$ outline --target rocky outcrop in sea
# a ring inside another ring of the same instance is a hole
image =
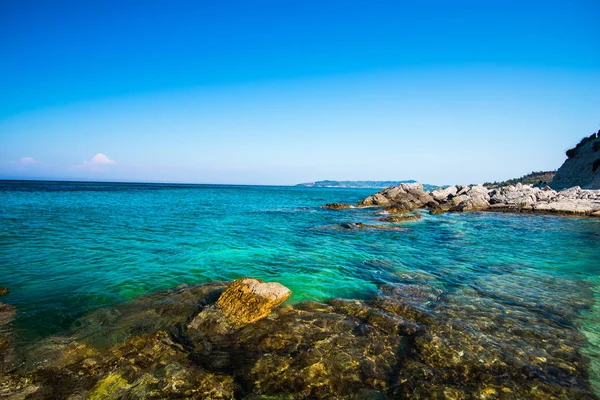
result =
[[[408,212],[420,208],[429,208],[431,213],[441,213],[445,211],[456,211],[460,212],[475,211],[534,212],[568,215],[600,217],[600,190],[585,190],[578,187],[574,187],[560,191],[556,191],[549,187],[540,188],[529,185],[519,184],[497,188],[487,188],[481,185],[457,185],[435,190],[431,192],[424,191],[422,185],[417,183],[390,187],[366,198],[358,204],[359,207],[372,206],[384,206]]]
[[[12,399],[153,399],[176,398],[203,399],[398,399],[469,398],[564,399],[597,399],[588,383],[589,360],[581,352],[586,341],[574,323],[578,313],[589,309],[593,301],[593,292],[585,282],[573,282],[565,297],[564,282],[547,277],[528,276],[528,292],[540,302],[533,307],[524,300],[519,276],[494,277],[489,276],[462,288],[443,286],[427,273],[396,274],[370,298],[359,300],[331,299],[325,302],[306,301],[294,304],[280,304],[291,292],[281,285],[245,278],[229,284],[219,282],[195,286],[183,286],[169,291],[143,296],[128,303],[96,311],[79,321],[71,334],[49,338],[3,364],[6,372],[0,371],[0,397]],[[208,313],[221,315],[216,319],[199,317]]]

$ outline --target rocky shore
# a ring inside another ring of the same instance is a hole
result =
[[[0,376],[0,397],[8,399],[153,399],[176,398],[203,399],[401,399],[597,399],[588,383],[588,360],[581,352],[586,340],[575,326],[573,319],[579,312],[589,309],[594,300],[592,290],[583,282],[573,282],[567,296],[557,294],[557,285],[564,289],[565,283],[549,278],[531,277],[530,291],[545,299],[533,308],[518,295],[519,281],[504,276],[502,286],[489,276],[467,288],[445,288],[426,273],[399,273],[367,300],[332,299],[324,303],[311,301],[280,305],[291,293],[283,285],[246,278],[228,284],[219,282],[196,286],[183,286],[169,291],[143,296],[131,302],[94,312],[83,319],[69,335],[49,338],[31,348],[18,352],[7,352],[4,348]]]
[[[565,215],[600,217],[600,190],[585,190],[578,187],[574,187],[560,191],[556,191],[547,186],[542,188],[519,184],[515,185],[489,189],[481,185],[456,185],[426,193],[420,183],[392,186],[366,198],[356,206],[358,207],[373,206],[381,206],[394,207],[398,213],[407,212],[420,208],[429,208],[431,213],[481,211],[522,212],[546,213]]]

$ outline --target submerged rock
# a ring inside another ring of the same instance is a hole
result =
[[[397,231],[404,230],[404,228],[398,226],[390,225],[381,225],[365,224],[361,222],[350,222],[348,223],[344,223],[340,224],[340,228],[351,230],[361,230],[365,229],[378,230],[393,230]]]
[[[463,286],[445,286],[430,273],[400,273],[370,298],[363,300],[330,299],[324,303],[309,301],[271,308],[289,294],[287,289],[246,278],[230,284],[218,300],[212,294],[215,288],[188,287],[148,297],[143,303],[150,311],[142,312],[138,306],[120,308],[129,328],[148,326],[143,322],[133,323],[134,316],[144,320],[151,315],[161,316],[173,297],[185,301],[195,295],[199,316],[220,314],[220,318],[252,321],[218,333],[211,324],[211,317],[196,320],[196,328],[185,330],[188,323],[181,316],[190,312],[176,311],[173,325],[153,333],[137,333],[107,347],[96,347],[85,339],[64,338],[58,352],[29,355],[34,362],[29,370],[15,370],[0,381],[0,397],[29,398],[106,398],[151,399],[174,398],[211,399],[305,399],[324,398],[357,399],[438,398],[599,399],[591,392],[588,380],[589,360],[580,353],[586,341],[576,324],[579,313],[589,309],[595,298],[588,283],[520,274],[484,275]],[[240,311],[247,296],[258,312]],[[254,318],[265,313],[265,301],[271,311],[268,318]]]
[[[348,204],[336,203],[329,203],[322,207],[324,208],[336,210],[353,208],[352,207],[352,205]]]
[[[381,218],[380,217],[380,221],[386,222],[390,222],[394,223],[397,222],[401,222],[420,219],[423,217],[419,214],[415,214],[417,215],[401,216],[389,216]]]
[[[8,288],[1,286],[0,287],[0,296],[3,296],[8,294],[9,292]]]
[[[13,320],[16,309],[14,306],[6,304],[0,302],[0,328],[8,324]]]
[[[445,211],[439,206],[434,206],[436,207],[432,207],[429,212],[432,215],[439,215],[444,214]]]
[[[11,338],[10,331],[7,326],[13,321],[16,310],[15,306],[8,305],[0,302],[0,378],[5,368],[6,362],[8,362],[12,355]]]
[[[396,203],[386,207],[385,212],[386,212],[390,214],[405,214],[411,212],[410,207],[410,206],[403,204],[398,204]]]

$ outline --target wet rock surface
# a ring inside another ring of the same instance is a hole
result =
[[[530,212],[549,213],[563,215],[588,216],[597,217],[600,213],[600,190],[584,190],[579,187],[575,187],[557,192],[549,187],[540,188],[529,185],[519,184],[497,188],[487,188],[481,185],[462,185],[452,186],[442,189],[437,189],[430,193],[424,192],[421,184],[405,184],[388,188],[366,198],[358,204],[359,207],[370,206],[386,206],[389,213],[406,213],[418,208],[426,207],[430,209],[430,214],[441,214],[446,211],[468,212],[473,211]]]
[[[207,310],[225,311],[218,304],[229,297],[223,283],[186,287],[142,297],[130,303],[93,313],[84,319],[69,336],[50,338],[24,351],[0,378],[0,397],[37,399],[174,398],[211,399],[310,399],[319,398],[364,399],[500,398],[517,399],[596,399],[588,384],[588,359],[580,353],[585,341],[576,326],[576,315],[592,306],[593,293],[585,283],[519,274],[485,277],[462,286],[444,286],[426,273],[418,274],[398,274],[396,281],[381,286],[376,295],[364,300],[332,299],[324,303],[309,301],[273,308],[266,317],[223,331],[206,319],[190,330],[190,323]],[[523,290],[523,281],[531,283]]]

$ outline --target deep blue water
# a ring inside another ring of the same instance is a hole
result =
[[[374,293],[381,284],[395,280],[400,276],[416,273],[441,285],[448,291],[469,287],[476,289],[500,288],[507,301],[518,299],[534,307],[578,296],[577,290],[593,297],[591,309],[580,310],[575,320],[589,340],[588,352],[594,363],[595,381],[600,367],[600,220],[492,213],[453,213],[436,216],[423,213],[423,219],[403,223],[404,231],[342,229],[340,225],[347,222],[380,223],[374,209],[327,210],[319,207],[326,203],[335,202],[356,203],[376,189],[331,189],[280,187],[45,182],[16,182],[0,181],[0,283],[12,292],[1,301],[17,306],[18,312],[15,327],[23,340],[34,340],[66,329],[79,317],[88,311],[128,300],[142,294],[185,284],[192,284],[250,276],[280,282],[292,289],[294,302],[306,299],[323,300],[331,297],[364,298]]]

